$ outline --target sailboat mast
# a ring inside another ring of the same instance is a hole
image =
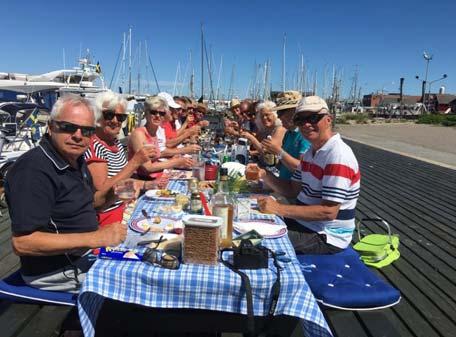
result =
[[[282,91],[285,91],[286,89],[285,84],[286,70],[285,66],[286,48],[286,33],[284,33],[283,40],[283,47],[282,64]]]
[[[192,59],[192,52],[190,49],[189,58],[189,62],[191,69],[191,73],[189,85],[190,98],[193,98],[194,96],[194,69]]]
[[[204,40],[203,29],[203,25],[201,22],[201,98],[204,99]]]
[[[228,99],[232,99],[233,97],[233,86],[234,80],[235,68],[235,64],[233,64],[232,69],[230,80],[230,83],[228,93]]]
[[[222,54],[220,61],[218,75],[217,86],[216,95],[216,99],[218,100],[220,99],[219,95],[220,89],[220,84],[222,71],[223,61],[223,56]]]
[[[129,31],[129,89],[128,91],[130,95],[131,93],[131,75],[132,61],[131,59],[132,55],[131,44],[131,40],[132,30],[130,26]]]
[[[177,95],[176,94],[176,88],[179,74],[180,68],[180,62],[179,60],[177,65],[175,78],[173,90],[173,96]]]
[[[140,78],[141,62],[141,40],[139,43],[139,49],[138,66],[138,89],[137,94],[139,95],[141,93]]]

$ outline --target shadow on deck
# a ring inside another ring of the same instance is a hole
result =
[[[379,271],[380,275],[402,292],[402,302],[393,308],[369,312],[357,312],[330,310],[323,311],[335,336],[343,337],[408,336],[454,336],[456,327],[456,171],[444,168],[353,142],[347,142],[353,149],[361,166],[362,180],[361,193],[357,209],[357,218],[369,216],[379,216],[391,223],[393,232],[400,235],[401,243],[400,250],[402,258]],[[64,307],[40,306],[0,302],[0,335],[4,337],[43,337],[58,336],[62,322],[71,309]],[[4,277],[19,267],[19,259],[11,252],[9,219],[4,210],[0,223],[0,277]],[[366,232],[384,233],[384,229],[369,223]],[[237,334],[223,334],[223,336],[240,336]]]

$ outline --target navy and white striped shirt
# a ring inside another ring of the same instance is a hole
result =
[[[88,165],[92,162],[106,162],[108,170],[108,178],[112,177],[118,174],[127,164],[127,155],[125,147],[116,138],[114,145],[110,146],[100,139],[96,135],[91,138],[91,143],[89,148],[86,152],[84,156]],[[118,207],[122,204],[122,200],[118,200],[112,205],[107,208],[102,212],[106,212],[114,209]]]

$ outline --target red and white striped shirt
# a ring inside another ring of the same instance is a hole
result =
[[[340,248],[346,248],[350,243],[355,226],[355,209],[360,189],[360,173],[357,160],[353,152],[349,146],[343,142],[339,134],[335,134],[318,150],[314,154],[311,148],[303,154],[300,164],[293,175],[292,180],[301,182],[302,188],[297,198],[300,203],[307,205],[320,205],[322,200],[329,200],[340,204],[339,214],[335,220],[325,221],[307,221],[299,220],[297,221],[311,230],[326,235],[328,243]]]

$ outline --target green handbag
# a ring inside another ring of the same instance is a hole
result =
[[[381,268],[387,266],[400,257],[400,253],[398,249],[399,245],[399,235],[391,235],[391,230],[389,224],[384,220],[380,218],[363,218],[357,223],[358,241],[353,247],[360,255],[362,260],[366,265],[378,268]],[[360,227],[363,222],[373,222],[382,223],[387,228],[388,234],[371,234],[361,237]]]

